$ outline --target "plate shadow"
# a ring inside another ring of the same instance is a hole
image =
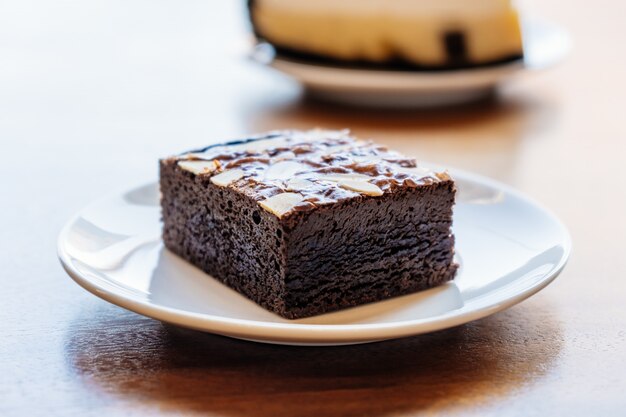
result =
[[[135,399],[157,410],[186,414],[199,413],[228,416],[300,416],[340,415],[344,416],[385,415],[421,411],[431,412],[487,406],[535,383],[548,373],[557,361],[562,347],[562,329],[547,305],[530,300],[505,312],[455,328],[410,338],[363,345],[336,347],[295,347],[258,344],[174,327],[101,303],[95,311],[86,311],[69,324],[65,347],[69,369],[79,381],[114,399]]]

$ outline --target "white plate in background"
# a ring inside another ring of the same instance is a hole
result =
[[[161,225],[157,183],[149,184],[106,197],[83,210],[65,226],[58,240],[58,255],[68,274],[80,285],[100,298],[140,314],[180,326],[242,339],[281,344],[304,345],[332,345],[362,343],[409,336],[451,327],[481,318],[512,306],[539,291],[552,281],[564,267],[570,252],[570,239],[565,228],[557,218],[520,193],[489,179],[451,169],[459,191],[454,217],[454,229],[458,259],[461,267],[454,281],[434,289],[341,311],[298,320],[284,319],[262,308],[165,249],[160,238]]]
[[[562,61],[570,50],[571,43],[567,32],[554,24],[533,20],[529,20],[522,23],[524,54],[522,59],[506,63],[467,69],[430,71],[426,70],[376,70],[351,67],[324,65],[312,60],[296,60],[276,54],[271,46],[263,43],[256,45],[250,55],[253,60],[276,69],[296,79],[306,87],[310,94],[328,100],[345,104],[372,107],[432,107],[459,104],[479,99],[491,93],[499,84],[515,75],[522,73],[547,69]]]

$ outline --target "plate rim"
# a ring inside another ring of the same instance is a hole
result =
[[[527,69],[521,60],[506,63],[487,67],[441,72],[398,72],[383,70],[355,69],[316,65],[284,59],[277,55],[268,65],[277,70],[298,80],[307,86],[322,90],[333,89],[348,91],[377,91],[406,93],[410,91],[435,92],[444,90],[455,91],[462,89],[487,88],[495,84],[496,80]],[[373,85],[372,79],[377,80]]]
[[[148,301],[122,295],[101,284],[96,280],[83,276],[72,263],[70,255],[64,250],[67,234],[84,211],[124,192],[159,183],[155,181],[124,188],[101,197],[81,209],[65,223],[57,239],[57,255],[65,271],[80,286],[97,297],[123,308],[145,316],[175,325],[237,338],[280,344],[310,344],[314,345],[370,342],[421,334],[453,327],[479,319],[509,308],[523,301],[546,287],[559,275],[566,265],[571,254],[572,244],[570,233],[564,224],[553,212],[522,192],[508,185],[488,177],[463,170],[449,167],[448,169],[454,177],[480,183],[507,193],[538,209],[556,225],[562,237],[561,245],[563,252],[559,261],[538,281],[511,295],[505,297],[501,300],[467,311],[459,309],[426,318],[384,323],[323,324],[289,322],[285,323],[227,317],[203,313],[197,313],[154,304]]]

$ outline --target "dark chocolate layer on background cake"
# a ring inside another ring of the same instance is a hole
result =
[[[454,278],[457,266],[453,261],[454,241],[451,229],[455,187],[447,173],[438,173],[417,166],[414,160],[367,141],[356,140],[343,131],[315,131],[305,132],[275,132],[252,139],[213,146],[160,161],[160,183],[162,196],[163,238],[167,248],[262,306],[286,318],[299,318],[337,310],[430,288]]]

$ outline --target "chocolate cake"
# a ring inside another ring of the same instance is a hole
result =
[[[453,279],[458,266],[453,262],[454,240],[451,230],[455,184],[446,172],[437,172],[418,166],[414,160],[370,142],[355,139],[346,131],[275,131],[249,139],[212,146],[160,160],[160,185],[162,196],[163,240],[167,248],[235,290],[269,310],[289,319],[305,317],[381,300],[433,287]]]

